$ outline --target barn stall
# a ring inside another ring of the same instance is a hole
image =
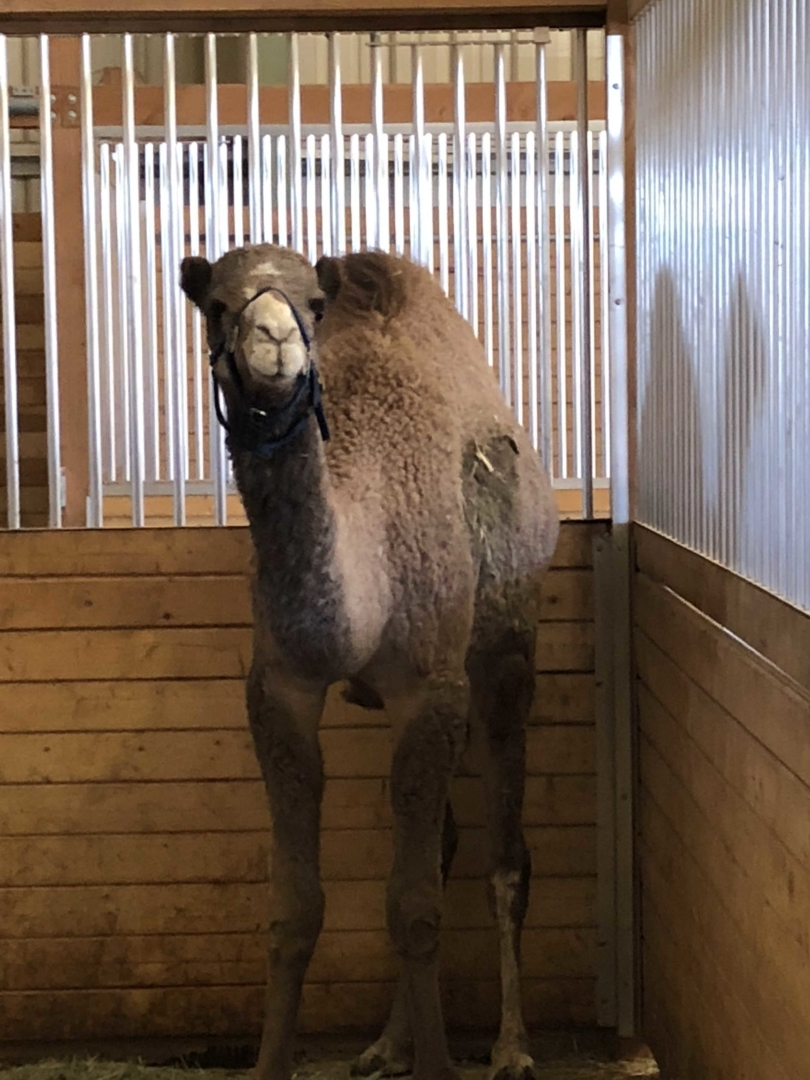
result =
[[[249,660],[248,539],[207,389],[201,328],[171,283],[182,253],[217,253],[248,240],[275,239],[309,255],[384,246],[429,265],[479,334],[494,374],[551,473],[565,524],[544,600],[525,818],[535,873],[523,949],[525,1012],[532,1027],[643,1035],[669,1077],[802,1076],[807,1056],[807,781],[802,736],[808,733],[806,503],[806,309],[807,162],[800,47],[808,32],[800,4],[663,1],[625,11],[587,3],[464,9],[443,18],[410,11],[289,14],[198,10],[192,35],[184,11],[52,14],[44,3],[8,10],[0,70],[4,351],[7,532],[0,536],[3,908],[2,1037],[7,1045],[159,1038],[246,1039],[258,1032],[262,992],[266,814],[244,714],[241,688]],[[323,848],[328,920],[305,989],[300,1027],[316,1034],[370,1030],[385,1019],[396,971],[384,928],[384,883],[389,861],[388,728],[335,696],[323,722],[327,780]],[[487,910],[476,762],[466,760],[454,794],[463,839],[447,898],[443,957],[447,1022],[458,1031],[491,1029],[498,1014],[497,946]]]

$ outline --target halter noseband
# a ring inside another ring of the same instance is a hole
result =
[[[315,415],[323,441],[329,441],[330,435],[322,404],[322,387],[315,364],[311,356],[311,340],[298,311],[283,291],[272,284],[259,290],[245,302],[236,314],[234,324],[225,340],[210,353],[215,411],[218,421],[233,441],[240,449],[254,452],[262,457],[269,457],[303,432],[311,412]],[[235,349],[240,321],[246,309],[259,298],[267,293],[276,293],[286,302],[293,316],[310,360],[309,372],[297,376],[295,389],[291,397],[285,404],[273,409],[261,409],[250,405],[242,378],[235,357]],[[225,360],[231,378],[236,389],[240,405],[237,431],[233,430],[222,410],[219,384],[214,373],[214,367],[221,357]],[[272,434],[304,404],[306,408],[281,435]]]

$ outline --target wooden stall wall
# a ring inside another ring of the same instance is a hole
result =
[[[693,1080],[800,1080],[810,1075],[810,617],[734,574],[647,529],[638,528],[635,602],[639,715],[640,813],[638,824],[642,903],[644,1030],[666,1077]]]
[[[8,1041],[249,1035],[257,1033],[263,996],[267,813],[243,708],[243,681],[250,658],[247,530],[235,528],[0,534],[0,936],[0,1039]],[[546,590],[538,660],[538,691],[528,739],[529,775],[525,817],[535,870],[524,944],[526,1010],[531,1025],[592,1025],[596,1011],[594,647],[592,541],[606,526],[573,522],[565,526]],[[375,1027],[386,1015],[396,968],[384,928],[384,889],[390,854],[388,794],[389,733],[380,714],[349,707],[337,696],[330,701],[322,732],[327,778],[322,838],[327,922],[305,987],[301,1026],[319,1032]],[[453,793],[462,839],[448,895],[443,960],[448,1020],[454,1027],[493,1026],[498,1010],[497,944],[487,905],[479,792],[473,762],[467,762]]]

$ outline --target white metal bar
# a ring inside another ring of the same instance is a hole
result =
[[[582,204],[580,180],[580,144],[578,130],[570,133],[569,148],[570,157],[569,178],[569,228],[571,317],[571,362],[570,367],[571,387],[573,475],[583,482],[583,421],[584,415],[582,394],[584,382],[583,337],[582,330],[584,305],[583,272]]]
[[[394,216],[395,250],[398,255],[405,254],[404,195],[404,140],[401,133],[397,133],[394,138]]]
[[[141,258],[140,169],[140,156],[135,129],[134,89],[135,83],[133,42],[131,34],[123,34],[122,90],[123,96],[123,137],[126,177],[126,194],[129,315],[128,328],[130,345],[129,366],[131,421],[131,484],[132,524],[140,528],[145,523],[144,498],[144,395],[142,327],[143,323]]]
[[[59,355],[58,351],[55,234],[53,175],[53,150],[51,104],[49,36],[42,33],[39,38],[40,80],[39,100],[41,207],[45,346],[48,481],[49,501],[49,528],[60,528],[62,523],[60,422],[59,395]],[[5,160],[0,167],[5,168]]]
[[[332,185],[331,180],[331,145],[330,134],[321,135],[320,146],[321,180],[320,189],[321,213],[321,238],[322,254],[327,255],[340,254],[334,249],[331,216]]]
[[[466,250],[466,231],[463,224],[467,219],[466,200],[467,196],[465,155],[466,149],[466,93],[463,52],[455,37],[451,49],[451,62],[453,71],[454,89],[453,209],[454,232],[453,241],[453,261],[456,307],[465,318],[469,315],[467,303],[468,290],[467,285],[468,258]]]
[[[537,315],[539,339],[539,353],[537,379],[540,399],[537,418],[539,446],[543,462],[550,475],[553,469],[553,399],[550,234],[548,195],[549,144],[548,133],[548,108],[546,51],[551,39],[548,29],[540,29],[535,32],[536,102],[536,139],[537,149],[536,190],[537,253],[539,269],[539,281]]]
[[[275,243],[275,234],[273,212],[274,205],[272,179],[273,172],[272,163],[273,154],[272,139],[271,134],[265,134],[261,140],[261,186],[262,196],[261,200],[263,225],[263,243]]]
[[[483,132],[481,140],[482,178],[481,189],[483,286],[484,306],[483,318],[484,324],[484,342],[488,365],[494,367],[494,317],[493,274],[492,217],[492,185],[491,181],[492,161],[492,154],[490,132]]]
[[[365,247],[370,248],[378,245],[379,228],[377,216],[378,212],[375,165],[376,158],[375,135],[371,132],[367,132],[363,138],[364,157],[363,162],[364,166],[363,175],[358,185],[358,189],[361,193],[360,200],[365,209]],[[358,215],[360,210],[358,205]]]
[[[438,192],[439,270],[440,282],[445,294],[449,296],[449,231],[448,208],[448,153],[447,134],[443,132],[438,135]]]
[[[289,162],[290,168],[290,201],[291,243],[295,251],[304,252],[303,212],[302,141],[301,96],[299,44],[298,34],[292,32],[289,36],[288,57],[289,140],[290,144]]]
[[[610,360],[610,305],[609,301],[610,281],[610,262],[608,248],[608,174],[607,147],[608,131],[599,132],[598,145],[598,159],[599,163],[598,180],[598,220],[599,242],[600,292],[600,334],[601,374],[600,383],[602,398],[601,416],[602,422],[603,476],[607,478],[611,477],[611,412],[610,407],[611,385]]]
[[[411,54],[412,108],[413,118],[412,134],[410,140],[410,183],[411,259],[421,263],[425,263],[424,238],[424,231],[422,223],[423,173],[424,142],[425,132],[423,63],[421,48],[412,45]]]
[[[131,389],[129,376],[130,350],[128,327],[130,316],[127,283],[127,242],[126,167],[123,144],[118,143],[113,154],[115,182],[116,266],[118,301],[117,344],[117,370],[120,393],[118,404],[119,428],[122,434],[119,449],[119,472],[126,483],[131,481]]]
[[[360,182],[360,137],[358,133],[354,133],[350,136],[349,145],[350,169],[350,188],[349,201],[350,205],[351,251],[358,251],[361,247],[361,212],[360,205],[361,201]]]
[[[194,307],[190,313],[192,337],[191,341],[192,387],[194,398],[193,414],[194,420],[194,450],[196,479],[201,480],[206,476],[204,437],[204,392],[203,381],[207,366],[203,358],[202,321],[201,313]],[[195,142],[188,144],[189,194],[189,255],[200,255],[200,186],[199,145]],[[259,187],[255,188],[256,204],[260,212]],[[256,235],[257,243],[261,237],[260,231]]]
[[[329,56],[329,80],[331,115],[331,148],[332,180],[331,193],[332,215],[332,246],[334,254],[341,254],[345,251],[346,239],[344,141],[342,114],[342,79],[340,53],[340,34],[333,33],[328,36]]]
[[[535,176],[536,166],[535,133],[530,131],[526,133],[525,228],[526,256],[527,357],[528,431],[534,450],[539,450],[539,440],[538,313],[542,303],[538,297],[538,276],[536,206],[535,201],[537,189]]]
[[[468,291],[468,318],[476,335],[480,336],[479,314],[478,233],[478,221],[477,170],[478,158],[476,133],[469,131],[467,139],[466,170],[467,168],[466,183],[467,190],[466,199],[467,212],[466,243],[468,264],[466,275],[466,280]]]
[[[407,139],[409,168],[408,178],[409,258],[414,261],[419,261],[419,236],[418,211],[418,168],[416,162],[416,142],[415,137],[412,133]]]
[[[91,39],[89,35],[82,34],[80,50],[80,87],[83,195],[87,353],[88,421],[88,486],[87,523],[89,527],[102,527],[103,518],[102,431],[100,409],[100,360],[98,340],[98,285],[96,259],[97,247],[97,208],[95,186],[95,150],[93,134],[92,68]],[[132,268],[138,273],[139,268],[134,264]],[[133,514],[136,505],[133,499]]]
[[[172,286],[175,269],[172,238],[172,220],[170,210],[170,195],[171,181],[166,142],[158,146],[160,229],[161,242],[160,249],[162,296],[163,386],[166,438],[166,474],[169,481],[174,481],[176,440],[175,436],[176,410],[174,405],[175,381],[172,368],[175,354],[173,306],[175,302]]]
[[[7,40],[5,35],[0,34],[0,286],[2,294],[5,418],[7,524],[9,529],[19,529],[21,524],[20,491],[20,454],[19,449],[16,320],[14,289],[13,212],[11,186],[11,145],[9,121],[9,93]]]
[[[228,163],[228,146],[225,139],[221,139],[218,144],[217,167],[215,177],[219,190],[219,200],[220,216],[218,220],[220,252],[225,253],[231,246],[230,213],[230,201],[228,187],[229,174]]]
[[[281,133],[276,140],[277,165],[276,169],[278,221],[278,242],[280,246],[286,247],[288,243],[287,186],[288,188],[287,155],[287,137]]]
[[[260,118],[260,96],[258,50],[258,39],[256,33],[249,33],[247,45],[247,111],[248,165],[249,179],[248,190],[249,212],[249,234],[251,244],[261,243],[263,238],[261,149]],[[290,50],[293,46],[291,41]]]
[[[117,479],[117,408],[115,363],[116,343],[116,329],[114,305],[114,273],[111,207],[113,198],[111,176],[110,144],[104,141],[99,148],[99,174],[100,224],[102,341],[104,350],[103,380],[105,432],[106,436],[105,445],[106,468],[104,478],[114,483]],[[58,419],[58,396],[55,405]],[[52,389],[58,394],[58,384]],[[46,308],[46,324],[49,322]],[[43,239],[45,234],[43,223]]]
[[[565,145],[563,132],[559,131],[555,134],[554,147],[555,193],[554,222],[556,301],[556,321],[558,413],[559,479],[566,479],[570,476],[568,460],[568,431],[567,376],[568,372],[566,320],[566,268],[565,210],[566,198],[565,169]]]
[[[233,137],[232,146],[232,171],[233,207],[233,241],[236,248],[244,246],[245,239],[243,168],[243,137],[237,134]]]
[[[583,494],[582,511],[584,519],[593,518],[593,485],[594,467],[592,422],[591,371],[591,276],[589,259],[591,227],[591,205],[590,196],[592,160],[588,152],[588,85],[587,30],[581,28],[576,30],[577,127],[580,156],[580,166],[578,202],[580,207],[582,304],[580,313],[581,373],[580,396],[582,441],[581,446]]]
[[[589,327],[590,349],[587,358],[590,378],[586,380],[589,386],[589,397],[591,405],[591,447],[592,463],[591,474],[593,479],[597,474],[597,421],[595,311],[595,235],[593,226],[594,192],[593,168],[595,140],[592,133],[589,129],[587,136],[588,171],[587,184],[587,202],[589,218],[589,241],[584,255],[588,265],[589,302],[585,309]]]
[[[145,276],[146,308],[145,329],[146,333],[144,365],[144,442],[145,448],[144,475],[145,481],[157,481],[160,477],[160,431],[158,326],[157,301],[155,186],[154,180],[155,170],[154,143],[145,143],[143,150],[144,176],[144,255],[142,263]]]
[[[163,239],[166,244],[170,271],[168,287],[163,294],[168,305],[163,321],[170,327],[166,343],[170,350],[164,359],[166,407],[171,410],[171,422],[167,422],[167,431],[172,437],[167,446],[167,457],[171,462],[171,473],[173,484],[173,520],[177,527],[186,523],[187,429],[188,422],[185,339],[180,326],[185,326],[185,303],[175,284],[185,244],[183,177],[178,158],[175,40],[174,34],[169,33],[164,38],[164,125],[166,140],[165,180],[168,186],[167,196],[168,230]]]
[[[306,201],[307,223],[307,257],[313,265],[317,260],[317,198],[316,169],[317,157],[316,136],[312,132],[306,136]]]
[[[219,164],[219,130],[217,68],[217,42],[215,33],[207,33],[205,40],[206,136],[206,168],[205,172],[207,217],[206,224],[206,253],[209,261],[215,262],[222,253],[220,224],[223,212],[220,203]],[[209,435],[210,459],[214,497],[214,515],[216,525],[225,525],[227,521],[226,477],[224,436],[216,416],[215,405],[215,396],[212,392],[209,396]]]
[[[375,153],[376,175],[376,221],[377,231],[373,241],[379,249],[388,251],[390,246],[388,145],[384,127],[383,58],[379,34],[372,34],[372,119]],[[371,243],[373,239],[369,236],[366,242]],[[367,158],[367,171],[369,167],[369,159]]]
[[[509,238],[507,128],[505,62],[505,46],[499,43],[495,48],[495,118],[496,168],[496,223],[498,322],[498,352],[500,383],[503,394],[509,406],[514,404],[514,389],[512,383],[512,339],[510,321]]]
[[[521,218],[521,141],[519,132],[513,132],[511,139],[511,229],[512,255],[512,307],[514,383],[514,410],[519,423],[524,424],[523,324],[522,281],[522,265],[523,261],[522,242],[523,232]]]

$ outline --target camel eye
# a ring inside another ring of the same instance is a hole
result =
[[[325,305],[324,299],[321,297],[314,297],[309,300],[309,307],[313,314],[316,322],[320,321],[323,317]]]

